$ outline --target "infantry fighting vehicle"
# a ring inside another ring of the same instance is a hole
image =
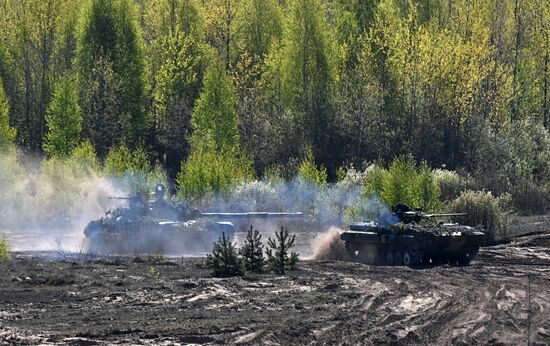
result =
[[[267,222],[274,219],[302,218],[302,213],[243,212],[229,213],[204,213],[190,208],[186,205],[178,203],[165,199],[165,189],[162,184],[158,184],[154,193],[155,197],[153,201],[148,201],[144,195],[139,194],[127,197],[111,197],[111,199],[128,200],[128,206],[110,210],[102,218],[89,222],[84,231],[90,250],[97,253],[152,253],[181,253],[210,251],[214,242],[224,233],[229,239],[233,239],[238,225],[249,227],[255,221]]]
[[[412,210],[404,204],[399,203],[395,206],[392,213],[387,212],[380,216],[378,220],[352,224],[349,229],[341,234],[341,239],[345,242],[346,250],[353,260],[370,264],[395,265],[406,265],[450,263],[451,264],[468,265],[477,252],[485,237],[484,232],[472,227],[451,223],[436,222],[434,218],[462,216],[466,214],[427,214],[419,210]]]

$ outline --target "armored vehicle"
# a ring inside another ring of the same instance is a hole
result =
[[[165,187],[158,183],[154,193],[155,197],[153,201],[148,201],[144,195],[138,194],[126,197],[111,197],[111,199],[128,200],[128,207],[123,207],[110,210],[102,218],[92,221],[85,227],[84,231],[90,251],[97,253],[171,253],[178,254],[210,251],[214,242],[224,233],[229,239],[233,239],[238,225],[249,227],[255,221],[267,222],[272,219],[283,219],[301,217],[303,213],[281,213],[259,212],[218,213],[214,212],[205,213],[195,210],[184,204],[176,203],[165,198]]]
[[[381,215],[377,221],[371,221],[352,224],[349,229],[341,234],[341,238],[345,243],[346,250],[353,260],[370,264],[395,265],[404,265],[409,266],[421,264],[433,264],[446,263],[462,265],[468,265],[477,252],[485,237],[484,232],[475,228],[454,223],[435,222],[434,218],[459,216],[464,214],[428,214],[418,210],[412,210],[404,204],[400,203],[393,208],[393,212],[387,212]]]

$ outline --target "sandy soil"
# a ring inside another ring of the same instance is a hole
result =
[[[81,256],[60,260],[55,253],[17,253],[9,264],[0,264],[0,344],[56,344],[85,345],[118,343],[127,344],[313,344],[493,344],[550,344],[550,233],[520,237],[512,243],[482,250],[469,267],[442,266],[425,268],[377,267],[348,262],[307,260],[300,263],[299,269],[285,277],[266,274],[224,279],[211,278],[202,258],[172,258],[168,259],[127,257],[92,259]]]

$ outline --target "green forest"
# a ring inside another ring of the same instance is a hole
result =
[[[104,175],[138,179],[136,172],[147,176],[147,182],[166,181],[178,198],[200,199],[206,195],[231,190],[243,182],[266,181],[291,181],[296,175],[316,185],[354,181],[367,192],[376,192],[388,204],[401,201],[436,211],[444,203],[461,203],[456,198],[492,197],[501,209],[526,213],[543,212],[550,202],[550,65],[550,2],[543,0],[35,0],[0,0],[0,150],[4,152],[0,166],[0,186],[14,185],[23,171],[39,165],[42,172],[60,184],[71,184],[67,176],[55,173],[59,167],[90,167]]]

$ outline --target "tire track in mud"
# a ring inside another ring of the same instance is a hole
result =
[[[80,263],[34,259],[16,255],[11,264],[0,264],[0,272],[6,280],[0,281],[0,343],[111,343],[144,344],[175,343],[216,344],[238,343],[243,344],[425,344],[436,345],[459,344],[526,344],[528,336],[532,344],[548,344],[550,337],[550,269],[546,264],[547,248],[512,244],[481,250],[478,258],[467,267],[442,266],[418,268],[370,266],[356,263],[333,261],[302,261],[298,270],[284,277],[270,274],[249,275],[243,278],[212,279],[202,259],[190,258],[175,262],[151,263],[130,257],[108,258]],[[540,263],[532,262],[539,256]]]
[[[350,312],[346,321],[339,322],[337,326],[330,329],[330,333],[323,342],[341,344],[343,339],[351,343],[389,343],[471,344],[483,342],[502,342],[506,344],[521,344],[527,341],[528,304],[527,299],[527,274],[522,267],[504,268],[495,266],[487,267],[478,262],[467,268],[439,267],[422,270],[414,270],[403,268],[386,268],[382,269],[365,267],[375,279],[364,281],[356,287],[363,291],[364,296],[356,302],[351,302],[345,306]],[[546,306],[550,303],[548,296],[539,293],[532,296],[532,304],[537,307],[531,310],[531,318],[536,327],[531,330],[533,340],[543,341],[547,337],[548,313]],[[548,291],[549,278],[548,272],[542,271],[546,277],[532,282],[532,291]],[[365,286],[383,288],[374,291],[361,288]],[[327,275],[336,275],[331,270]]]

